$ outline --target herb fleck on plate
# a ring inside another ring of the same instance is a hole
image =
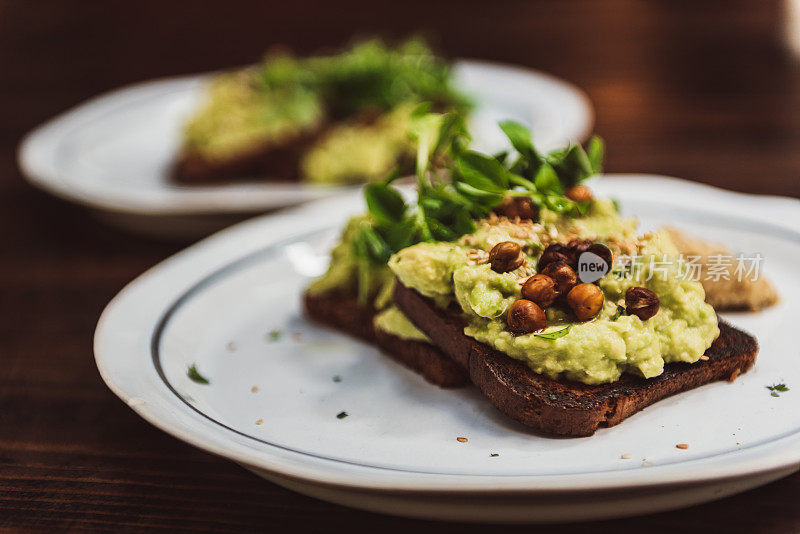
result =
[[[771,391],[771,396],[776,397],[780,397],[779,392],[785,392],[789,391],[789,388],[784,384],[778,384],[770,386],[766,386],[767,389]]]
[[[192,364],[187,371],[187,376],[193,381],[197,383],[204,384],[210,384],[210,381],[205,377],[199,373],[196,367],[196,364]]]
[[[341,376],[337,375],[336,375],[332,377],[332,381],[336,383],[338,383],[342,381],[342,380]]]
[[[343,411],[336,415],[337,419],[343,419],[347,417],[348,417],[349,414],[347,412]]]
[[[283,333],[279,330],[276,329],[271,331],[267,334],[267,339],[272,342],[279,341]]]

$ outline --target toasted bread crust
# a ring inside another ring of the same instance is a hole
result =
[[[222,183],[240,180],[296,181],[300,179],[299,162],[306,150],[327,131],[327,124],[317,127],[278,144],[262,143],[236,153],[227,158],[211,159],[194,150],[185,149],[179,154],[170,171],[172,181],[188,185],[196,185],[212,183]]]
[[[342,293],[332,293],[319,296],[304,295],[304,307],[308,317],[366,341],[376,344],[397,361],[420,374],[429,382],[444,388],[463,386],[470,383],[469,378],[462,368],[431,344],[400,338],[375,328],[373,320],[376,312],[371,306],[360,305],[354,296]]]
[[[525,364],[465,335],[463,318],[458,310],[442,310],[416,292],[398,283],[395,292],[395,302],[413,323],[430,337],[437,346],[467,371],[471,380],[501,412],[541,433],[574,437],[591,435],[601,426],[614,426],[636,412],[665,397],[715,381],[731,379],[753,367],[759,346],[754,338],[720,321],[720,336],[705,353],[709,360],[693,363],[669,363],[661,376],[647,379],[625,374],[616,382],[598,385],[552,379],[534,372]]]

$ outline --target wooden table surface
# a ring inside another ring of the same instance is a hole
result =
[[[800,196],[800,65],[781,45],[781,5],[775,2],[591,1],[438,2],[409,0],[376,11],[376,2],[284,2],[277,5],[230,0],[208,8],[193,2],[88,2],[0,0],[0,226],[3,230],[0,261],[0,526],[12,529],[78,529],[139,530],[145,527],[197,531],[260,530],[277,526],[325,530],[338,527],[410,528],[419,531],[488,531],[498,527],[447,525],[380,516],[327,504],[269,484],[232,463],[200,451],[170,437],[141,420],[104,386],[93,364],[92,335],[100,311],[124,284],[152,265],[189,244],[140,238],[105,226],[84,209],[51,198],[25,184],[15,164],[15,150],[21,136],[33,126],[88,97],[129,82],[248,63],[273,43],[283,43],[303,52],[341,43],[355,34],[401,36],[421,30],[435,36],[440,49],[450,55],[518,63],[551,72],[583,86],[597,107],[596,129],[608,142],[608,171],[642,171],[675,175],[741,191]],[[560,527],[559,532],[691,531],[762,532],[800,532],[800,474],[765,487],[713,503],[648,517]]]

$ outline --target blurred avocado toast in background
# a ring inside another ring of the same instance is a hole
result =
[[[172,170],[173,178],[180,183],[194,184],[245,179],[295,180],[318,184],[345,184],[380,179],[397,166],[412,169],[413,147],[408,136],[410,114],[415,105],[428,101],[434,110],[466,115],[471,107],[469,100],[454,88],[450,64],[438,57],[419,39],[411,39],[392,49],[377,39],[362,42],[334,55],[301,58],[278,52],[268,54],[260,65],[216,75],[210,82],[204,99],[186,122],[180,152]]]
[[[753,366],[757,352],[757,341],[718,319],[699,282],[683,278],[678,253],[666,231],[636,236],[636,220],[620,217],[613,202],[596,198],[582,182],[600,170],[604,146],[598,138],[591,139],[586,150],[577,144],[542,155],[534,148],[529,130],[515,122],[500,123],[514,150],[493,156],[467,150],[468,136],[460,115],[428,113],[418,108],[411,113],[411,134],[416,143],[417,198],[409,203],[391,184],[401,171],[365,187],[367,213],[349,220],[326,273],[308,288],[304,300],[307,314],[314,319],[373,342],[434,383],[448,387],[473,382],[501,412],[542,433],[566,436],[590,436],[600,425],[612,426],[660,398],[716,380],[731,379]],[[654,260],[669,258],[668,268],[654,268]]]

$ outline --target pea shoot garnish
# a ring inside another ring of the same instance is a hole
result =
[[[559,330],[546,333],[538,334],[533,334],[537,337],[544,339],[554,340],[563,337],[568,334],[571,329],[572,324],[568,324],[565,328]]]
[[[370,265],[386,263],[392,254],[404,248],[423,241],[453,241],[476,230],[475,220],[486,217],[509,196],[528,198],[534,206],[570,216],[582,216],[592,202],[577,202],[565,196],[565,192],[600,171],[604,150],[602,141],[596,137],[592,138],[586,151],[579,144],[544,154],[536,151],[529,129],[517,122],[506,121],[499,124],[515,151],[491,156],[467,149],[469,136],[462,116],[454,113],[439,114],[429,113],[423,104],[412,115],[411,134],[417,145],[415,171],[418,192],[416,202],[408,202],[392,185],[401,173],[399,168],[383,181],[366,185],[365,197],[370,219],[362,223],[353,245],[355,254],[359,261],[358,277],[359,297],[364,302],[368,297]]]

